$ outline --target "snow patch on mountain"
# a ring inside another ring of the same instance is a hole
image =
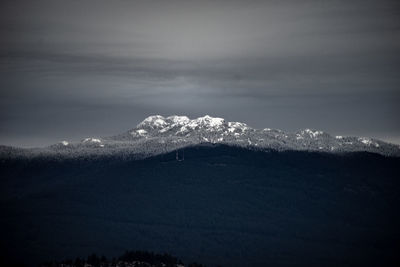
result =
[[[228,122],[228,128],[229,126],[228,130],[230,133],[237,132],[243,132],[249,129],[249,128],[245,123],[235,122]]]
[[[371,146],[372,145],[376,147],[379,147],[379,144],[378,143],[373,141],[372,139],[364,137],[360,137],[359,139],[358,137],[358,141],[359,141],[364,144],[368,146]]]
[[[298,135],[298,136],[305,137],[316,138],[324,133],[321,131],[309,129],[305,129],[303,130]]]
[[[69,142],[64,140],[65,141],[61,141],[61,144],[65,146],[68,146],[69,144]]]
[[[86,143],[101,143],[101,140],[97,138],[86,138],[81,142]]]
[[[145,136],[147,133],[147,131],[143,129],[140,129],[136,130],[136,133],[141,136]]]

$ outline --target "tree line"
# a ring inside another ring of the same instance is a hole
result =
[[[153,252],[136,250],[136,251],[130,250],[132,251],[125,251],[122,255],[118,257],[114,257],[110,259],[104,256],[100,256],[94,253],[88,256],[86,259],[78,257],[75,259],[67,259],[60,261],[48,261],[43,263],[38,266],[43,267],[206,267],[205,265],[199,264],[195,262],[186,265],[178,258],[166,253],[162,254],[155,253]]]

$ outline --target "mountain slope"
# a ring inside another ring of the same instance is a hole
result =
[[[398,211],[400,182],[398,178],[400,159],[365,153],[338,154],[288,151],[268,153],[229,146],[211,144],[186,148],[184,161],[176,161],[174,152],[140,160],[124,159],[119,157],[105,156],[90,160],[75,158],[61,161],[46,157],[7,159],[0,162],[1,189],[0,200],[1,215],[0,224],[2,251],[12,258],[21,259],[29,263],[56,258],[83,256],[93,252],[110,256],[118,254],[126,249],[137,249],[172,253],[186,262],[197,261],[211,265],[241,266],[388,266],[398,260],[400,217]]]

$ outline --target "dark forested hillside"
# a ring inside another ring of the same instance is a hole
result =
[[[102,157],[94,159],[55,160],[43,158],[2,160],[0,164],[0,219],[1,247],[3,258],[8,261],[32,264],[55,259],[82,257],[94,252],[111,257],[129,249],[171,253],[186,262],[201,262],[209,265],[240,266],[385,266],[400,262],[396,254],[400,248],[399,179],[400,159],[367,153],[331,154],[303,152],[261,152],[220,145],[185,148],[183,161],[177,161],[175,152],[142,160],[130,160],[113,157]]]

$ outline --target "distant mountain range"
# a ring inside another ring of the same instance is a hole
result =
[[[206,143],[215,144],[222,144],[258,150],[293,151],[305,151],[335,153],[358,152],[369,152],[389,156],[400,156],[400,146],[375,139],[363,137],[333,136],[322,131],[305,129],[290,134],[280,130],[267,128],[263,129],[254,129],[241,122],[229,122],[222,118],[211,117],[207,115],[196,119],[190,119],[186,116],[175,116],[164,117],[160,115],[154,115],[146,118],[134,128],[122,134],[106,137],[92,137],[86,138],[79,142],[72,142],[64,141],[47,147],[28,149],[4,146],[0,147],[0,157],[15,157],[22,156],[26,157],[39,156],[75,157],[117,155],[138,158],[144,158],[162,154],[187,147]]]

